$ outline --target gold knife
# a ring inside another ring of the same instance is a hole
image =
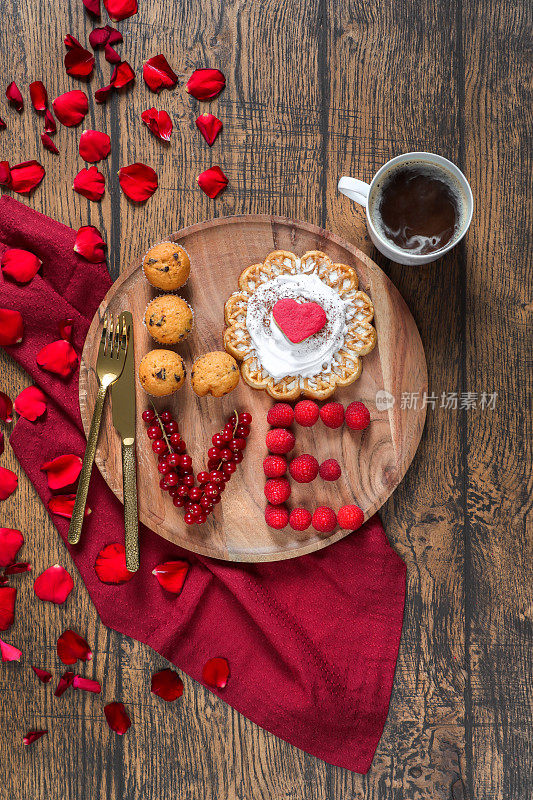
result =
[[[128,345],[124,368],[120,377],[112,386],[112,414],[114,426],[121,438],[122,444],[123,498],[124,504],[126,566],[129,571],[134,572],[139,569],[139,547],[136,460],[135,440],[136,420],[134,347],[133,319],[130,312],[122,312],[120,316],[120,324],[126,324]]]

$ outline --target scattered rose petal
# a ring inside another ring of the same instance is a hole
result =
[[[13,587],[5,586],[0,586],[0,630],[3,631],[7,630],[12,624],[14,619],[14,614],[17,589]]]
[[[23,337],[23,320],[20,312],[9,309],[0,308],[0,346],[11,346],[20,343]]]
[[[95,61],[94,56],[91,52],[80,46],[81,47],[74,47],[65,54],[64,63],[67,74],[73,77],[82,78],[88,77],[93,71]]]
[[[43,112],[47,109],[48,103],[48,97],[46,89],[42,81],[35,81],[30,84],[29,88],[31,101],[36,112]]]
[[[202,670],[202,681],[212,688],[222,689],[226,686],[229,675],[229,665],[227,659],[222,657],[214,657],[207,661]]]
[[[123,37],[122,33],[108,24],[105,27],[109,33],[109,37],[108,44],[113,45],[123,42]]]
[[[6,96],[10,104],[14,106],[17,112],[21,113],[24,105],[22,95],[15,82],[13,80],[8,86],[6,92]]]
[[[12,471],[6,468],[0,467],[0,500],[5,500],[16,490],[18,483],[18,478]]]
[[[42,683],[49,683],[52,677],[52,673],[46,670],[36,667],[32,665],[32,669]]]
[[[9,423],[13,420],[12,419],[13,403],[11,399],[7,394],[0,390],[0,420]]]
[[[7,127],[5,122],[1,117],[0,119],[0,130],[4,130]]]
[[[74,247],[74,251],[90,262],[97,263],[105,261],[105,251],[106,245],[97,229],[93,226],[82,226],[77,233]]]
[[[124,61],[115,66],[111,79],[111,85],[117,89],[121,89],[125,87],[130,83],[135,80],[135,74],[129,63]]]
[[[119,183],[124,193],[131,199],[137,202],[141,202],[146,200],[153,195],[158,186],[158,177],[155,171],[151,167],[139,162],[134,163],[134,164],[121,168],[119,172]]]
[[[136,14],[138,10],[137,0],[103,0],[106,9],[111,19],[115,22],[128,18]]]
[[[83,49],[81,43],[73,36],[71,34],[67,34],[64,40],[64,44],[67,49],[74,49],[78,48]]]
[[[6,567],[4,571],[4,575],[14,575],[26,573],[31,571],[31,564],[28,562],[17,562]]]
[[[168,142],[170,139],[173,128],[172,120],[166,111],[163,110],[159,111],[154,107],[141,113],[141,120],[146,124],[152,133],[161,140]]]
[[[77,675],[75,675],[73,681],[73,688],[91,692],[97,694],[101,693],[101,686],[99,682],[95,680],[88,679]]]
[[[69,573],[61,565],[57,564],[45,570],[34,582],[34,592],[39,599],[60,605],[64,603],[68,597],[74,586],[73,581]]]
[[[40,471],[46,471],[49,488],[53,491],[65,488],[75,483],[78,478],[81,471],[82,461],[80,457],[73,454],[66,454],[55,458],[43,464]]]
[[[70,127],[77,125],[83,120],[88,110],[88,100],[85,92],[78,90],[72,90],[61,95],[53,101],[53,109],[59,121],[65,126]]]
[[[110,45],[106,43],[104,54],[105,54],[105,58],[109,63],[113,64],[117,64],[121,62],[121,57],[119,53]]]
[[[102,582],[112,584],[120,584],[128,581],[133,578],[135,573],[128,571],[126,567],[125,548],[123,544],[117,543],[113,543],[106,546],[99,552],[95,562],[95,570],[98,577]]]
[[[226,83],[224,75],[220,70],[206,68],[196,70],[189,79],[186,85],[186,91],[198,100],[205,100],[215,98],[224,88]]]
[[[60,678],[54,694],[57,697],[61,697],[68,688],[72,686],[75,675],[73,671],[67,669]]]
[[[99,201],[102,197],[105,191],[105,178],[103,174],[99,172],[96,166],[82,169],[76,176],[73,183],[73,189],[80,194],[89,200],[94,201]]]
[[[109,136],[105,133],[94,130],[85,130],[81,135],[79,145],[79,155],[86,161],[93,163],[97,162],[105,158],[109,155],[111,147],[111,141]]]
[[[8,248],[2,256],[0,264],[4,274],[12,278],[19,283],[26,283],[32,280],[42,264],[41,260],[34,254],[24,249],[12,248]]]
[[[0,567],[5,567],[14,562],[17,555],[24,542],[24,538],[22,534],[18,529],[4,528],[0,528]]]
[[[48,508],[50,512],[66,518],[71,519],[75,500],[75,494],[67,494],[65,495],[56,495],[50,498],[48,502]],[[92,509],[86,506],[85,513],[85,517],[92,513]]]
[[[165,88],[172,89],[178,84],[178,77],[172,69],[164,55],[159,54],[146,61],[143,66],[143,76],[146,83],[152,91],[158,93]]]
[[[82,0],[84,6],[89,14],[99,19],[101,15],[100,0]]]
[[[196,120],[196,125],[202,134],[209,146],[212,146],[223,126],[222,122],[217,117],[210,113],[202,113]]]
[[[36,357],[37,364],[42,368],[48,371],[66,378],[74,371],[78,363],[78,358],[71,344],[61,339],[43,347]]]
[[[168,591],[176,594],[180,594],[182,589],[188,572],[189,566],[188,562],[181,560],[174,560],[157,565],[152,572],[156,577],[162,587]]]
[[[184,687],[181,679],[175,672],[167,668],[153,674],[151,681],[151,692],[169,702],[173,701],[182,696]]]
[[[47,133],[41,133],[40,137],[43,145],[46,149],[54,154],[60,154],[58,149],[50,137]]]
[[[33,422],[43,415],[46,409],[46,398],[43,392],[37,386],[29,386],[20,393],[15,400],[14,405],[15,411],[21,416],[28,420]]]
[[[78,634],[70,629],[66,629],[57,641],[57,653],[63,664],[70,665],[75,663],[79,660],[84,661],[89,661],[92,657],[92,653],[87,642]]]
[[[95,28],[92,30],[89,36],[89,42],[92,48],[96,50],[104,47],[108,40],[110,36],[110,32],[107,26],[98,28]]]
[[[23,743],[25,746],[29,746],[42,737],[48,734],[48,730],[35,730],[33,731],[29,731],[23,738]]]
[[[11,173],[8,161],[0,161],[0,186],[11,187]]]
[[[108,704],[104,708],[104,713],[110,729],[119,735],[123,735],[131,725],[131,721],[126,711],[123,703],[119,702],[113,702]]]
[[[9,644],[0,639],[0,652],[3,662],[19,661],[22,654],[22,651],[12,645]]]
[[[14,191],[23,194],[29,194],[37,187],[42,180],[45,174],[45,170],[40,163],[35,160],[31,160],[11,167],[11,186]]]
[[[221,191],[225,189],[228,184],[228,179],[219,166],[213,166],[199,175],[197,180],[200,187],[211,199],[214,199]]]
[[[49,134],[53,134],[57,131],[57,126],[54,118],[52,114],[49,109],[46,109],[44,118],[45,122],[45,133]]]
[[[114,86],[110,83],[109,85],[101,88],[95,91],[95,99],[97,103],[101,104],[105,102],[109,96],[114,90]]]

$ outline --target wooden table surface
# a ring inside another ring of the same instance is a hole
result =
[[[227,89],[209,108],[223,120],[224,131],[210,151],[193,126],[199,107],[181,88],[155,97],[139,79],[135,88],[99,107],[91,101],[85,125],[109,132],[114,149],[101,168],[108,182],[102,203],[90,203],[71,191],[73,175],[83,166],[76,151],[80,131],[58,127],[59,157],[43,151],[39,138],[42,121],[30,108],[27,84],[43,78],[52,98],[81,84],[64,73],[62,37],[69,32],[85,43],[92,26],[79,0],[2,0],[0,7],[0,55],[4,85],[16,79],[27,101],[22,116],[0,104],[8,129],[0,134],[0,158],[14,163],[37,157],[48,170],[43,184],[25,203],[75,228],[91,222],[101,229],[109,245],[109,267],[114,277],[154,240],[201,219],[237,213],[275,213],[323,225],[373,254],[360,209],[336,192],[338,177],[347,173],[368,180],[384,161],[407,150],[433,150],[457,162],[471,182],[477,208],[466,240],[439,264],[419,269],[402,267],[377,258],[413,310],[426,349],[430,392],[437,396],[418,453],[404,481],[382,511],[386,531],[409,569],[405,621],[389,718],[370,773],[364,777],[328,765],[265,733],[184,675],[185,696],[171,707],[149,693],[150,675],[165,662],[148,648],[103,627],[79,578],[66,609],[35,601],[30,578],[21,577],[15,625],[6,638],[23,644],[24,662],[19,669],[0,668],[0,797],[21,800],[225,799],[341,800],[524,800],[531,796],[531,542],[526,527],[531,477],[531,370],[527,360],[531,242],[532,121],[529,2],[377,1],[273,0],[140,0],[140,14],[118,25],[126,40],[118,48],[139,74],[144,59],[163,52],[180,75],[205,65],[221,67],[228,79]],[[60,701],[28,674],[31,662],[56,668],[55,643],[67,620],[94,644],[93,675],[103,681],[103,699],[124,699],[136,722],[124,738],[110,734],[95,697],[76,693]],[[20,474],[19,490],[0,507],[1,525],[21,528],[26,535],[25,555],[36,574],[57,561],[76,571],[28,480]],[[143,207],[134,207],[119,190],[116,171],[137,159],[153,165],[160,175],[160,189]],[[169,110],[176,126],[171,146],[163,147],[140,122],[141,111],[153,105]],[[213,203],[196,186],[197,173],[218,162],[229,177],[229,189]],[[4,353],[1,363],[0,386],[14,397],[29,380]],[[441,393],[477,393],[477,408],[441,407]],[[49,727],[49,738],[27,749],[20,745],[26,729]],[[90,91],[108,82],[109,65],[99,56]],[[493,410],[480,408],[481,395],[498,392]],[[18,469],[9,445],[1,465]]]

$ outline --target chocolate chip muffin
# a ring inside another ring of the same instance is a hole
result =
[[[181,287],[187,282],[190,272],[190,260],[185,248],[168,240],[151,247],[144,257],[142,266],[145,277],[151,285],[164,291],[174,291]]]
[[[169,395],[180,389],[185,380],[186,372],[183,360],[175,351],[156,349],[149,352],[144,356],[139,365],[139,379],[142,386],[147,393],[159,397]]]
[[[181,298],[175,295],[170,294],[157,297],[149,303],[146,309],[144,319],[147,328],[152,337],[160,344],[175,345],[186,339],[193,328],[193,312],[190,306]]]
[[[223,351],[212,351],[198,358],[193,364],[191,374],[191,382],[194,392],[199,396],[210,394],[215,397],[220,397],[229,393],[237,386],[240,376],[239,368],[235,359],[229,354]]]

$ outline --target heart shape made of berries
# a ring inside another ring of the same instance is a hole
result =
[[[300,303],[293,299],[285,298],[277,301],[272,310],[273,317],[278,326],[287,338],[294,344],[299,343],[322,330],[327,323],[327,316],[322,306],[315,302]]]

